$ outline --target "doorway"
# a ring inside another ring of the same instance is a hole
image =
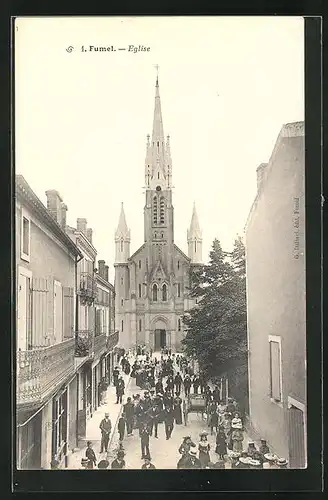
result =
[[[155,332],[155,351],[160,351],[160,349],[166,347],[166,330],[164,329],[156,329]]]

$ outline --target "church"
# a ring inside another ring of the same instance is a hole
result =
[[[202,234],[194,204],[190,227],[187,232],[188,257],[174,242],[174,210],[172,196],[172,163],[169,136],[165,139],[163,126],[158,76],[155,87],[155,100],[152,137],[147,136],[145,168],[144,244],[130,256],[130,246],[131,238],[122,203],[118,226],[115,235],[115,311],[116,327],[120,333],[119,345],[126,349],[141,345],[147,346],[155,352],[166,346],[174,352],[181,351],[181,341],[184,337],[182,315],[195,305],[195,299],[189,298],[189,272],[192,266],[196,266],[202,263]]]

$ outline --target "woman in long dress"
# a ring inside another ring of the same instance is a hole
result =
[[[179,425],[183,424],[182,423],[182,411],[181,407],[182,403],[182,399],[179,396],[178,392],[176,392],[176,396],[174,399],[174,409],[175,423]]]
[[[219,459],[223,460],[225,455],[227,454],[227,450],[226,437],[223,427],[219,427],[219,430],[216,437],[216,447],[215,452],[219,455]]]
[[[201,468],[206,468],[208,465],[210,461],[210,455],[209,453],[210,449],[210,445],[207,440],[207,433],[203,431],[200,435],[200,440],[198,448],[199,452],[199,459],[201,463]]]

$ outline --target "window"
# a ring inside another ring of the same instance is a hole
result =
[[[181,320],[179,317],[178,322],[178,331],[181,331]]]
[[[140,259],[138,263],[139,269],[141,269],[141,261]]]
[[[139,332],[141,332],[142,326],[142,322],[140,318],[139,320]]]
[[[163,301],[167,301],[167,288],[166,284],[163,284],[162,291],[162,299]]]
[[[157,142],[157,148],[159,148],[159,144],[160,144],[158,140]]]
[[[161,197],[160,202],[160,223],[163,224],[165,223],[165,204],[164,197]]]
[[[161,236],[161,238],[164,238],[164,233],[162,231]]]
[[[123,333],[124,329],[124,322],[122,319],[121,324],[121,330]]]
[[[121,285],[123,285],[123,281],[124,283],[123,278],[123,277],[121,277]]]
[[[196,254],[197,248],[197,243],[195,240],[194,245],[194,251]]]
[[[178,297],[182,296],[181,295],[181,287],[180,283],[178,283],[177,288],[178,293]]]
[[[121,239],[120,244],[120,251],[123,252],[123,239]]]
[[[157,293],[158,289],[156,284],[154,284],[153,287],[152,292],[153,290],[153,301],[157,301]]]
[[[124,304],[124,300],[122,298],[121,300],[121,306],[125,305]]]
[[[67,390],[58,398],[53,401],[53,424],[52,447],[52,457],[54,460],[55,456],[59,462],[66,453],[67,435]]]
[[[141,284],[138,285],[139,291],[139,298],[141,298],[142,294],[142,289]]]
[[[270,362],[270,396],[274,401],[278,402],[282,402],[282,394],[281,365],[281,338],[277,336],[269,336]]]
[[[158,173],[158,180],[160,178],[159,171]]]
[[[25,260],[29,261],[30,253],[30,221],[28,217],[23,213],[22,218],[21,242],[21,257],[24,261]]]
[[[179,271],[180,267],[180,263],[181,262],[177,261],[177,268]]]
[[[154,196],[153,201],[153,223],[156,224],[157,224],[158,210],[158,203],[157,196]]]

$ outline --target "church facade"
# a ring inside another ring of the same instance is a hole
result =
[[[185,312],[194,306],[196,300],[189,297],[189,273],[191,266],[196,266],[202,263],[202,236],[194,204],[190,227],[187,232],[188,256],[174,243],[174,212],[172,196],[172,165],[169,135],[165,140],[162,117],[158,78],[157,77],[155,89],[155,102],[152,137],[147,136],[147,147],[145,165],[144,244],[130,256],[130,245],[131,239],[122,204],[118,226],[115,235],[115,261],[116,325],[120,332],[120,345],[126,349],[139,345],[144,345],[157,352],[163,347],[171,348],[173,352],[181,350],[181,341],[184,337],[182,318]]]

